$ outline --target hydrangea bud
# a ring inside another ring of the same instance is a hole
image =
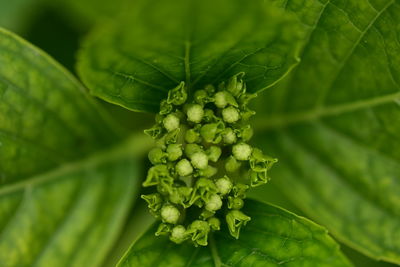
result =
[[[168,158],[169,161],[175,161],[181,157],[183,153],[182,149],[182,145],[180,144],[169,144],[166,150],[166,154]]]
[[[239,238],[239,235],[241,227],[247,224],[247,222],[251,220],[251,218],[242,212],[238,210],[230,210],[226,216],[226,221],[231,235],[237,239]]]
[[[208,165],[208,158],[206,154],[204,152],[200,151],[191,155],[191,162],[194,167],[198,169],[205,169]]]
[[[222,112],[223,120],[228,123],[233,123],[237,122],[240,118],[239,111],[234,107],[230,106],[222,110]]]
[[[205,206],[206,209],[213,212],[219,210],[222,206],[222,201],[220,196],[216,194],[212,194],[214,195],[211,195],[208,201]]]
[[[180,214],[179,210],[175,207],[167,204],[168,205],[164,205],[161,209],[161,217],[164,222],[168,223],[175,224],[178,222],[180,215]]]
[[[220,147],[216,146],[211,146],[207,151],[207,155],[209,160],[213,162],[217,162],[220,157],[222,153],[222,151]]]
[[[200,123],[203,118],[204,114],[204,111],[202,106],[198,104],[193,104],[192,106],[191,104],[187,110],[187,117],[188,121],[196,123]]]
[[[218,189],[218,191],[221,195],[225,195],[229,193],[231,190],[233,186],[233,184],[229,177],[225,176],[224,177],[217,179],[215,183]]]
[[[172,131],[178,128],[179,127],[180,121],[178,117],[174,114],[170,114],[166,116],[163,121],[163,124],[165,128],[168,132]]]
[[[188,239],[188,234],[186,233],[186,229],[185,227],[181,225],[176,225],[171,231],[170,240],[178,244],[182,243],[183,242]]]
[[[249,159],[252,153],[252,147],[249,145],[245,143],[240,143],[233,146],[232,151],[233,156],[238,160],[244,161]]]
[[[189,161],[186,159],[182,159],[177,163],[175,168],[176,168],[177,173],[181,176],[187,176],[193,173],[193,168]]]

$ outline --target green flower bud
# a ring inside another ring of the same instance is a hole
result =
[[[178,137],[180,133],[180,128],[178,128],[176,129],[171,131],[167,133],[164,137],[164,144],[172,144],[177,142]]]
[[[251,117],[255,115],[256,113],[255,111],[251,110],[246,107],[243,111],[242,109],[241,116],[244,121],[246,121],[250,119],[250,117]]]
[[[246,92],[246,88],[245,84],[242,79],[245,74],[244,72],[241,72],[237,74],[230,78],[226,86],[227,89],[233,96],[238,97],[239,97]]]
[[[187,110],[187,120],[195,123],[200,123],[203,118],[204,114],[204,111],[202,106],[198,104],[193,104],[192,106],[191,104]]]
[[[146,179],[143,183],[143,186],[146,187],[161,184],[168,186],[172,185],[173,181],[173,177],[170,174],[167,166],[165,165],[155,165],[149,169]]]
[[[158,114],[165,115],[171,113],[173,109],[173,106],[166,101],[168,100],[163,100],[162,102],[161,100],[160,107],[160,113]]]
[[[236,131],[237,135],[243,140],[241,141],[249,141],[253,135],[253,130],[250,125],[247,125],[242,127]]]
[[[218,171],[217,168],[213,167],[209,165],[204,169],[199,170],[199,176],[202,177],[206,177],[208,178],[214,176],[217,172]]]
[[[170,114],[166,116],[163,121],[164,128],[169,132],[174,130],[178,128],[180,124],[180,120],[179,119],[176,115],[172,114]]]
[[[220,142],[222,140],[221,133],[223,132],[224,128],[224,124],[222,123],[212,123],[203,125],[200,130],[200,134],[204,139],[207,143],[212,143],[216,144]]]
[[[194,95],[194,98],[195,102],[201,105],[205,105],[207,103],[211,102],[212,100],[209,96],[207,92],[204,90],[197,90]]]
[[[189,161],[186,159],[182,159],[176,164],[175,168],[177,173],[181,176],[187,176],[193,173],[193,168]]]
[[[235,197],[244,199],[245,197],[246,199],[246,193],[249,188],[249,186],[245,184],[239,183],[233,186],[233,193]]]
[[[222,110],[222,116],[224,121],[228,123],[233,123],[237,122],[240,118],[240,116],[239,112],[235,107],[231,106]]]
[[[161,223],[158,228],[155,234],[156,236],[167,235],[171,232],[172,228],[172,226],[164,223]]]
[[[220,157],[222,153],[222,151],[220,147],[216,146],[210,146],[208,150],[206,151],[207,153],[208,159],[213,162],[217,162]]]
[[[235,99],[229,92],[225,91],[219,91],[221,92],[217,92],[214,97],[215,99],[214,104],[219,108],[224,108],[229,104],[233,106],[238,107],[238,105]]]
[[[229,177],[225,176],[224,177],[217,179],[215,183],[217,187],[218,191],[221,195],[225,195],[229,193],[231,190],[233,186],[233,185]]]
[[[216,194],[212,194],[209,198],[208,202],[206,202],[205,207],[208,210],[214,212],[220,209],[221,209],[222,205],[222,201],[220,196]]]
[[[204,89],[205,89],[205,90],[209,95],[214,94],[215,90],[216,90],[214,86],[211,84],[207,84],[209,85],[206,85]]]
[[[158,193],[152,193],[154,194],[142,195],[141,194],[141,198],[145,200],[148,204],[148,208],[154,213],[159,211],[162,205],[163,201],[163,200],[160,194]]]
[[[208,223],[208,222],[203,221],[199,220],[194,220],[189,226],[187,232],[189,234],[192,236],[192,240],[195,244],[196,245],[206,246],[208,243],[208,235],[210,231],[210,227]]]
[[[242,208],[244,204],[244,203],[243,199],[236,197],[229,196],[228,199],[228,208],[231,209],[236,209],[238,210]]]
[[[229,156],[226,161],[225,164],[225,168],[227,172],[234,172],[238,170],[241,166],[241,163],[237,161],[235,157],[231,156]]]
[[[230,233],[234,238],[238,239],[239,237],[241,227],[247,224],[247,222],[251,220],[251,218],[242,212],[238,210],[232,210],[226,214],[226,222],[227,222]]]
[[[209,123],[219,121],[220,119],[216,116],[215,115],[213,111],[214,110],[209,109],[205,109],[204,112],[204,116],[203,121]]]
[[[181,144],[169,144],[166,150],[167,156],[169,161],[175,161],[181,157],[183,155],[182,146]]]
[[[208,165],[208,159],[207,155],[203,152],[197,152],[193,154],[192,154],[190,158],[191,158],[191,162],[194,167],[198,169],[205,169]]]
[[[175,207],[169,204],[165,204],[161,209],[161,212],[160,212],[162,220],[167,223],[175,224],[178,222],[180,215],[180,214],[179,210]]]
[[[190,202],[190,204],[192,204],[196,202],[196,201],[200,199],[206,202],[208,202],[210,198],[211,195],[217,193],[217,188],[213,181],[209,179],[205,178],[200,178],[196,181],[195,185]]]
[[[207,220],[212,231],[213,230],[220,230],[220,221],[219,219],[215,217],[212,217]]]
[[[205,219],[207,219],[215,215],[215,212],[210,211],[206,209],[202,210],[202,211],[200,215],[200,218]]]
[[[223,135],[223,139],[224,143],[229,145],[237,142],[237,138],[235,132],[231,129],[233,128],[225,128]]]
[[[234,157],[238,160],[240,160],[244,161],[249,159],[252,153],[252,147],[249,145],[245,143],[241,143],[234,145],[232,148],[232,153]]]
[[[185,227],[181,225],[178,225],[174,227],[171,232],[170,239],[172,241],[175,243],[179,244],[188,239],[189,235],[186,233],[186,229]]]
[[[144,133],[154,139],[155,139],[159,138],[162,134],[163,133],[163,129],[160,125],[156,124],[158,125],[154,125],[152,128],[144,130]]]
[[[187,92],[184,81],[183,83],[182,81],[178,86],[168,92],[168,94],[167,103],[175,105],[181,105],[185,103],[187,99]]]
[[[152,164],[159,164],[166,163],[166,159],[167,155],[161,148],[157,148],[157,147],[150,150],[150,152],[148,154],[148,158]]]
[[[187,144],[185,148],[185,155],[190,158],[193,154],[197,152],[201,152],[203,151],[202,147],[196,144]]]
[[[249,101],[257,97],[258,96],[257,93],[252,94],[246,93],[244,94],[243,94],[239,97],[239,101],[242,107],[246,107],[248,105]]]
[[[251,169],[256,172],[262,172],[270,169],[277,161],[277,159],[264,155],[260,149],[255,148],[253,151],[249,161]]]
[[[185,141],[190,144],[191,143],[196,143],[200,141],[200,134],[194,129],[190,129],[186,131],[185,136]]]

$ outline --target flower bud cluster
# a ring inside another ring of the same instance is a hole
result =
[[[261,150],[254,148],[248,143],[253,133],[251,126],[247,124],[248,119],[256,113],[248,108],[248,102],[257,95],[246,93],[246,86],[242,79],[244,73],[239,73],[231,78],[226,82],[222,82],[217,89],[213,85],[208,85],[203,89],[195,91],[193,96],[189,102],[187,90],[183,82],[175,88],[169,91],[167,99],[163,100],[160,105],[160,111],[156,116],[156,125],[144,132],[156,140],[156,147],[149,152],[148,157],[153,166],[149,170],[143,186],[156,188],[156,192],[146,195],[142,195],[153,215],[161,221],[156,234],[169,236],[170,240],[176,243],[181,243],[189,239],[194,245],[207,246],[209,233],[220,229],[221,220],[225,221],[232,236],[238,239],[240,229],[251,219],[241,211],[248,188],[266,183],[269,179],[267,172],[277,160],[264,155]]]

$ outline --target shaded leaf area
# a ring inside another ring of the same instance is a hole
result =
[[[51,172],[30,178],[19,183],[1,187],[0,192],[0,262],[2,266],[100,266],[118,235],[122,227],[127,213],[138,192],[139,176],[136,155],[132,151],[132,147],[140,148],[140,143],[132,140],[116,148],[100,153],[88,159],[79,162],[68,164]]]
[[[0,0],[0,27],[4,27],[13,31],[17,31],[23,28],[28,20],[27,17],[31,15],[32,7],[34,7],[35,1],[32,0],[15,0],[11,1],[5,0]]]
[[[160,100],[166,97],[167,91],[177,86],[181,81],[185,81],[190,90],[200,88],[209,83],[215,84],[241,71],[246,72],[246,81],[252,93],[270,87],[280,79],[297,63],[298,41],[301,35],[294,21],[265,1],[221,0],[185,1],[153,0],[149,1],[137,1],[129,15],[111,24],[101,26],[88,37],[79,56],[78,71],[83,81],[93,94],[105,100],[132,110],[153,112],[158,110]]]
[[[0,30],[0,160],[0,185],[21,180],[62,163],[67,162],[86,155],[103,147],[108,146],[117,140],[116,135],[111,127],[103,118],[101,110],[94,105],[85,93],[83,87],[67,72],[49,57],[20,38],[4,30]]]
[[[280,189],[309,216],[325,226],[340,240],[371,257],[400,264],[400,136],[400,87],[399,83],[400,65],[400,45],[399,41],[400,1],[309,1],[306,6],[299,5],[301,1],[290,0],[284,5],[288,13],[295,13],[302,24],[310,24],[303,29],[309,32],[309,39],[304,45],[301,62],[291,75],[259,102],[259,120],[255,122],[258,142],[267,152],[273,149],[281,162],[273,174]]]
[[[196,248],[189,244],[177,245],[165,238],[154,236],[154,226],[142,238],[137,241],[121,261],[118,266],[126,267],[131,266],[177,266],[199,266],[203,267],[224,266],[352,266],[339,250],[339,246],[328,236],[326,230],[304,218],[295,215],[282,209],[266,204],[251,200],[246,200],[245,213],[253,218],[243,230],[238,240],[233,239],[226,230],[215,233],[208,248]]]

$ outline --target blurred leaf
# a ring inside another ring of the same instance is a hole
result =
[[[302,62],[283,83],[260,101],[258,111],[264,110],[255,123],[258,142],[267,151],[274,150],[280,162],[272,174],[281,190],[311,217],[328,228],[338,239],[372,257],[400,264],[400,91],[400,42],[400,1],[375,1],[360,0],[344,1],[307,1],[307,5],[300,5],[298,1],[288,0],[285,6],[289,13],[294,12],[310,34],[302,54]]]
[[[30,13],[32,8],[37,2],[41,2],[41,0],[0,0],[0,27],[4,27],[10,30],[14,30],[15,31],[20,29],[28,20],[27,18]]]
[[[215,83],[225,79],[241,71],[245,71],[250,91],[255,92],[270,87],[283,77],[297,63],[298,37],[296,24],[290,19],[274,9],[271,3],[259,0],[254,1],[234,0],[210,0],[194,1],[178,0],[174,1],[164,0],[139,1],[131,10],[130,14],[111,25],[104,25],[96,30],[86,41],[79,57],[78,70],[83,81],[90,88],[91,93],[105,100],[133,110],[144,111],[154,111],[158,110],[160,100],[165,98],[167,91],[175,87],[181,81],[185,81],[189,88],[199,88],[208,83]]]
[[[114,131],[113,126],[100,108],[92,103],[76,80],[49,57],[20,38],[4,30],[0,30],[0,173],[2,180],[0,186],[0,265],[9,267],[18,266],[95,266],[101,265],[123,226],[130,206],[137,196],[140,180],[138,158],[149,146],[149,138],[139,135],[144,138],[133,137],[124,143]],[[118,141],[119,146],[112,145]]]
[[[99,266],[107,255],[122,227],[127,213],[138,192],[140,179],[138,172],[136,153],[134,149],[141,143],[134,139],[112,150],[108,150],[82,161],[66,165],[43,175],[33,176],[17,184],[0,187],[0,265],[9,267],[16,266]]]
[[[83,92],[83,87],[67,72],[49,57],[11,33],[0,29],[0,160],[0,184],[11,183],[31,176],[65,162],[73,160],[105,147],[118,140],[110,125],[99,115],[100,111]]]
[[[327,235],[326,230],[304,218],[298,216],[282,209],[255,201],[247,200],[244,212],[253,218],[244,229],[239,240],[235,240],[225,231],[216,231],[208,247],[197,248],[189,244],[176,245],[164,237],[154,237],[155,229],[151,229],[133,245],[118,266],[139,266],[143,267],[152,266],[164,267],[171,266],[178,267],[183,266],[187,267],[192,266],[204,267],[209,266],[276,266],[282,264],[290,266],[352,266],[339,250],[339,246]]]

